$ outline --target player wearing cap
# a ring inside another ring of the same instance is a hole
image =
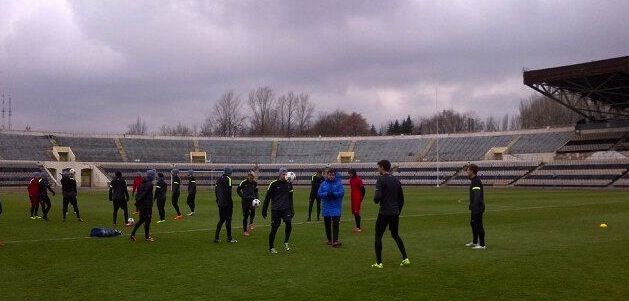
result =
[[[71,170],[63,172],[61,181],[63,200],[63,205],[62,209],[63,217],[63,221],[67,221],[66,220],[68,209],[68,205],[72,205],[74,211],[79,222],[84,222],[80,215],[77,199],[77,193],[78,195],[77,186],[74,170]]]
[[[150,236],[150,225],[152,216],[153,198],[153,183],[156,174],[155,170],[148,170],[144,178],[143,177],[143,182],[139,187],[135,195],[136,202],[134,203],[139,210],[139,220],[133,229],[130,238],[131,242],[136,240],[135,235],[138,228],[144,224],[145,240],[150,242],[154,241],[154,238]]]
[[[157,206],[159,214],[160,219],[156,223],[161,223],[165,222],[165,205],[166,201],[167,183],[165,182],[163,173],[158,173],[158,179],[155,186],[155,196],[154,196]]]
[[[110,182],[109,189],[109,200],[113,205],[113,226],[115,227],[117,223],[117,214],[119,209],[123,210],[124,217],[124,221],[127,227],[134,225],[128,221],[129,217],[128,206],[129,195],[126,182],[122,177],[122,173],[119,171],[115,171],[115,178]]]
[[[255,227],[253,223],[255,216],[255,212],[256,208],[252,204],[253,200],[259,198],[258,190],[254,172],[250,171],[247,176],[247,178],[240,183],[237,189],[237,193],[241,198],[241,203],[243,215],[243,236],[249,236],[252,231]]]
[[[38,180],[39,188],[38,186],[39,196],[39,200],[42,210],[44,220],[48,222],[48,214],[51,208],[51,201],[49,197],[47,192],[50,191],[54,197],[55,193],[51,186],[49,182],[48,177],[45,173],[42,173],[40,179]]]

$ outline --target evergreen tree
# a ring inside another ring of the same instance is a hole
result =
[[[398,120],[395,120],[395,121],[392,128],[392,134],[395,135],[399,135],[401,132],[401,126]]]

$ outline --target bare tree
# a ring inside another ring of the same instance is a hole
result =
[[[296,118],[298,105],[299,105],[299,97],[295,93],[291,91],[284,95],[282,95],[278,98],[277,103],[276,111],[277,115],[278,129],[280,135],[288,136],[292,136],[294,132],[296,126],[292,126]]]
[[[213,135],[214,126],[214,122],[212,118],[212,116],[207,116],[203,122],[200,129],[200,133],[198,133],[202,136],[208,136],[208,137]]]
[[[501,129],[503,131],[508,131],[509,129],[509,115],[508,113],[504,115],[502,120]]]
[[[180,122],[176,125],[177,126],[171,127],[166,125],[162,125],[159,130],[159,134],[161,135],[168,136],[194,136],[196,135],[196,131],[195,126],[191,127],[188,126]]]
[[[129,125],[128,128],[127,132],[124,134],[133,135],[146,135],[147,133],[147,126],[144,120],[142,120],[140,116],[138,116],[135,122]]]
[[[345,117],[345,118],[342,122],[341,127],[346,129],[343,131],[345,135],[354,136],[362,136],[369,135],[370,129],[369,125],[366,120],[360,113],[352,112],[349,116]]]
[[[499,126],[494,117],[490,115],[487,119],[485,123],[485,131],[490,132],[494,132],[498,130],[499,130]]]
[[[230,90],[225,92],[213,107],[213,116],[211,120],[214,126],[212,131],[214,135],[225,136],[234,136],[240,134],[243,129],[245,118],[241,111],[241,102],[240,97],[235,95],[234,91]]]
[[[343,111],[338,110],[328,114],[321,114],[313,126],[312,132],[316,135],[327,136],[359,136],[368,135],[370,131],[370,127],[366,120],[361,114],[354,112],[350,114]]]
[[[518,115],[512,115],[510,118],[509,130],[517,130],[521,129],[520,116]]]
[[[581,118],[578,114],[556,102],[543,96],[536,96],[532,95],[527,99],[520,102],[519,110],[521,127],[526,129],[531,128],[540,128],[548,126],[563,126],[572,125]]]
[[[305,135],[309,130],[311,126],[313,116],[315,107],[313,103],[310,102],[308,94],[303,94],[299,94],[299,99],[296,110],[296,116],[297,128],[296,130],[299,135]]]
[[[251,130],[251,134],[260,136],[263,135],[273,135],[275,123],[273,119],[274,115],[275,94],[270,87],[260,87],[249,92],[248,103],[252,113],[250,117]]]
[[[484,123],[475,114],[470,112],[466,113],[461,113],[451,110],[444,110],[430,117],[423,117],[416,121],[413,133],[416,134],[455,133],[478,132],[484,128]]]

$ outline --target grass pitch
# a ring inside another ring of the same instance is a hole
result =
[[[197,200],[197,215],[174,222],[172,207],[167,203],[167,223],[155,224],[157,212],[155,207],[152,230],[157,242],[149,243],[142,240],[132,243],[128,240],[129,229],[123,229],[125,236],[101,239],[87,238],[92,227],[111,226],[111,204],[106,199],[106,192],[80,191],[79,206],[86,222],[78,223],[71,214],[65,224],[61,220],[61,197],[54,196],[50,222],[28,219],[28,203],[25,192],[1,192],[4,212],[0,217],[0,239],[6,243],[0,250],[0,299],[5,300],[429,300],[475,299],[480,300],[627,300],[629,278],[629,198],[626,191],[486,189],[487,211],[484,218],[488,250],[472,250],[463,246],[471,238],[467,205],[467,190],[450,188],[408,188],[399,230],[413,265],[406,268],[398,266],[401,260],[395,244],[387,232],[384,242],[384,270],[374,270],[373,231],[377,207],[372,201],[373,191],[369,188],[363,207],[363,233],[352,234],[353,221],[346,196],[341,227],[342,248],[336,249],[326,246],[323,224],[315,222],[306,223],[308,188],[298,188],[296,194],[296,214],[291,241],[292,251],[285,252],[281,244],[284,234],[282,225],[276,239],[279,255],[269,255],[267,251],[268,220],[263,220],[258,209],[256,220],[257,228],[249,238],[242,237],[239,199],[235,205],[233,227],[237,244],[211,243],[218,214],[214,199],[209,191],[200,191]],[[610,225],[606,230],[598,227],[603,221]],[[179,203],[185,208],[185,194]]]

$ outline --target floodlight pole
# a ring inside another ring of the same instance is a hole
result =
[[[437,88],[435,88],[435,99],[436,119],[436,132],[437,134],[435,142],[436,146],[436,157],[437,161],[436,174],[436,178],[437,182],[436,187],[439,187],[439,146],[438,142],[439,138],[439,117],[437,92]]]

